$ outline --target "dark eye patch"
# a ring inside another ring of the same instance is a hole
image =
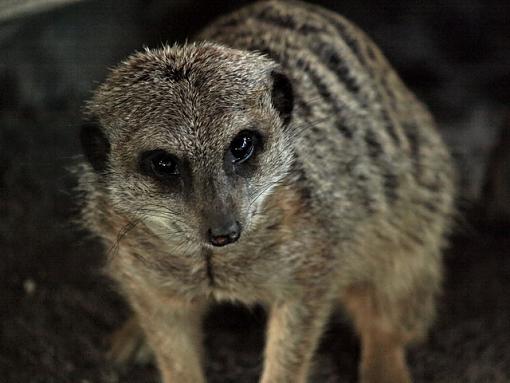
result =
[[[249,160],[254,156],[256,152],[259,148],[262,141],[260,136],[257,132],[250,130],[244,130],[239,132],[230,143],[228,156],[231,162],[235,165],[239,165]]]
[[[257,159],[264,146],[263,137],[260,133],[254,130],[242,130],[233,138],[226,150],[225,159],[224,157],[225,171],[229,174],[236,174],[242,177],[251,177],[258,167],[258,163]]]
[[[230,145],[230,153],[232,157],[232,163],[239,164],[249,160],[254,153],[257,139],[255,132],[251,131],[242,131],[233,139]]]
[[[140,168],[143,174],[145,174],[161,180],[169,179],[181,175],[177,158],[173,155],[161,149],[157,149],[142,153],[140,156]]]

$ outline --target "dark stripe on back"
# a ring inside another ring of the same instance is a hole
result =
[[[347,45],[351,50],[353,54],[358,60],[363,67],[368,68],[363,51],[360,42],[349,30],[353,30],[346,21],[342,20],[339,16],[328,10],[320,8],[320,7],[312,5],[306,8],[312,12],[319,15],[327,21],[334,27],[338,34],[341,39],[344,40]]]
[[[401,141],[399,135],[397,134],[396,127],[394,122],[388,113],[386,109],[383,109],[381,113],[385,129],[397,147],[399,147],[401,143]]]
[[[303,34],[315,34],[320,33],[325,31],[323,29],[316,26],[305,23],[299,23],[293,18],[291,14],[287,14],[281,15],[278,11],[271,7],[267,7],[260,10],[260,12],[252,16],[256,20],[269,23],[285,29],[290,29],[299,32]]]
[[[332,94],[328,87],[324,82],[322,77],[311,68],[309,64],[302,59],[298,59],[296,63],[298,68],[303,70],[309,75],[319,94],[327,104],[332,108],[335,115],[335,127],[347,138],[351,140],[353,136],[353,132],[351,128],[344,124],[340,117],[344,112],[339,101],[334,94]]]
[[[295,93],[294,97],[296,106],[302,111],[304,117],[307,118],[311,116],[312,114],[312,110],[309,104],[305,102],[300,94],[296,93]]]
[[[369,157],[376,166],[382,170],[381,174],[383,181],[383,186],[386,199],[389,203],[393,203],[398,198],[397,191],[399,184],[398,176],[388,169],[389,164],[380,157],[384,154],[384,149],[371,129],[367,129],[364,137]]]
[[[410,150],[410,157],[414,165],[415,171],[415,177],[419,171],[420,165],[419,150],[419,146],[418,142],[419,140],[418,133],[416,125],[409,123],[404,123],[403,126],[404,132],[409,144]]]
[[[369,156],[374,160],[377,160],[379,156],[383,153],[383,149],[382,146],[377,140],[373,131],[369,129],[367,129],[365,133],[365,137],[364,137]]]
[[[338,78],[346,87],[349,92],[355,94],[359,93],[360,87],[356,78],[352,74],[350,69],[346,62],[339,56],[337,50],[329,44],[315,39],[310,46],[312,52],[316,54],[330,71],[336,74]]]
[[[277,25],[284,28],[296,30],[305,33],[318,33],[325,32],[323,29],[305,22],[298,27],[298,24],[292,16],[288,14],[282,17],[278,8],[274,8],[270,4],[262,8],[254,7],[251,10],[256,14],[249,14],[235,15],[217,23],[215,26],[221,28],[237,26],[242,25],[246,19],[252,17],[259,20],[268,22],[272,24]],[[329,23],[336,31],[341,39],[345,41],[347,45],[363,66],[366,66],[366,62],[360,42],[349,30],[352,29],[347,22],[331,11],[312,4],[303,3],[302,5],[296,5]],[[242,16],[243,20],[238,19]]]
[[[420,140],[424,140],[424,138],[420,136],[417,125],[411,122],[407,122],[403,124],[404,131],[410,147],[410,157],[413,164],[414,169],[414,173],[413,175],[416,182],[421,186],[433,191],[436,191],[442,188],[442,186],[437,174],[433,174],[436,176],[435,179],[427,179],[423,178],[429,173],[423,171],[421,157],[419,148],[419,144]]]
[[[397,175],[393,173],[386,169],[382,174],[383,178],[383,183],[385,194],[387,201],[391,204],[397,200],[398,196],[397,190],[399,186],[399,179]]]
[[[367,54],[370,59],[375,62],[377,58],[375,53],[375,49],[373,45],[371,44],[367,44],[366,47]]]

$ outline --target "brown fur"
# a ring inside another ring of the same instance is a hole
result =
[[[351,317],[362,341],[361,381],[406,383],[411,380],[405,361],[405,345],[424,336],[433,319],[435,302],[441,283],[441,254],[453,215],[454,177],[450,159],[427,110],[405,87],[376,46],[359,29],[338,15],[302,2],[262,1],[218,20],[199,35],[201,42],[136,53],[114,69],[86,107],[91,122],[82,137],[89,162],[80,169],[86,205],[83,211],[84,224],[103,239],[109,250],[108,273],[116,280],[132,306],[155,355],[165,383],[203,382],[200,321],[207,307],[217,301],[237,301],[248,305],[259,303],[268,307],[269,316],[262,383],[306,383],[315,350],[331,311],[340,302]],[[180,175],[161,180],[143,171],[142,153],[156,149],[165,151],[177,158]],[[228,161],[232,139],[243,130],[257,130],[263,143],[243,166]],[[205,234],[212,224],[234,217],[243,229],[239,241],[223,247],[212,247]]]

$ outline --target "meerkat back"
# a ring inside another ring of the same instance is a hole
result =
[[[197,36],[197,43],[151,50],[133,55],[115,69],[88,105],[89,124],[82,132],[82,143],[90,165],[83,165],[82,187],[86,196],[83,222],[116,252],[107,269],[133,307],[138,322],[154,352],[165,383],[203,382],[200,320],[208,306],[222,300],[265,304],[269,313],[262,383],[306,383],[315,349],[332,310],[340,304],[351,319],[361,341],[360,381],[367,383],[402,383],[412,381],[405,359],[405,346],[424,337],[433,319],[435,302],[441,286],[441,254],[453,215],[454,177],[450,157],[440,138],[429,113],[400,80],[374,43],[353,24],[326,9],[300,2],[261,1],[215,21]]]

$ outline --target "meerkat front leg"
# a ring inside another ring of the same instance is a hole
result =
[[[318,302],[318,298],[304,299],[275,303],[270,308],[266,341],[264,369],[260,383],[303,383],[307,382],[311,361],[326,322],[331,310],[331,301]]]
[[[175,304],[162,301],[156,306],[146,301],[140,309],[135,308],[139,316],[139,322],[144,331],[146,338],[154,353],[162,378],[162,383],[205,383],[202,364],[202,318],[206,306],[202,304]]]

